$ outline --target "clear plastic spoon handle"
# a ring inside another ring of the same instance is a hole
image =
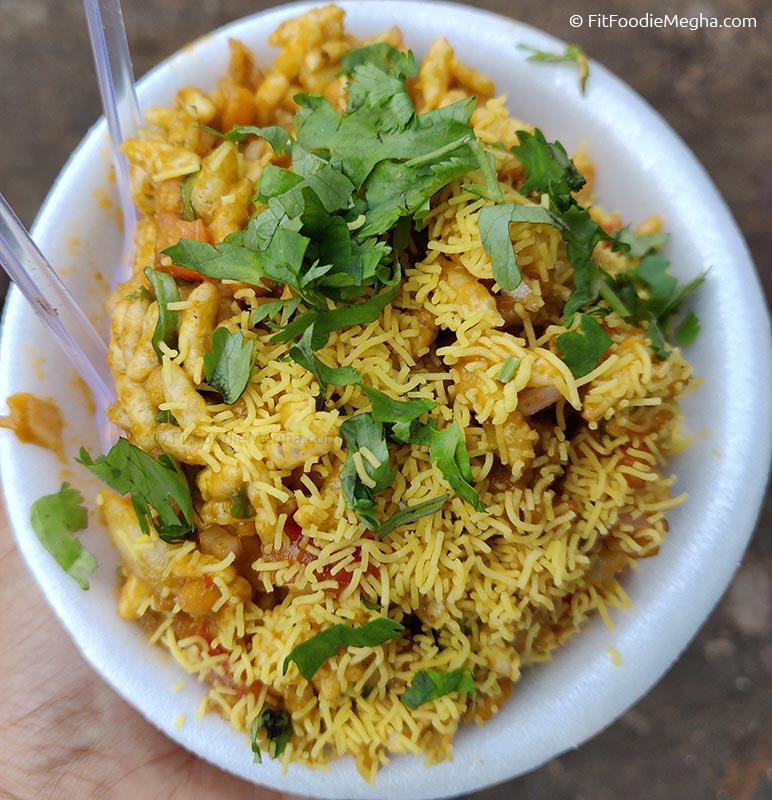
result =
[[[78,372],[91,390],[98,405],[104,408],[113,400],[112,379],[106,364],[107,348],[104,341],[72,297],[60,278],[38,248],[1,193],[0,196],[0,263],[43,322],[47,325]]]
[[[116,179],[123,216],[125,244],[122,259],[124,265],[131,263],[131,254],[136,224],[136,214],[130,193],[128,164],[120,148],[123,141],[138,134],[142,121],[136,93],[131,59],[120,0],[84,0],[84,4],[102,104],[109,130],[116,173]]]

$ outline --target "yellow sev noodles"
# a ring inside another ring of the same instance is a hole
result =
[[[317,766],[345,753],[353,756],[362,775],[370,782],[391,753],[417,753],[433,763],[451,756],[451,740],[461,721],[485,722],[508,698],[523,666],[545,659],[594,611],[623,606],[627,599],[615,576],[637,559],[656,554],[668,530],[665,514],[677,501],[660,469],[676,447],[677,398],[692,374],[677,349],[658,361],[638,329],[612,313],[603,322],[614,343],[595,371],[577,380],[557,354],[563,306],[572,289],[572,271],[558,230],[548,225],[516,224],[510,228],[524,282],[515,292],[500,292],[480,242],[476,216],[486,202],[453,183],[434,198],[426,226],[427,249],[412,248],[399,294],[376,322],[336,330],[318,356],[328,364],[354,366],[367,384],[397,398],[407,395],[436,400],[439,428],[457,420],[464,433],[477,489],[488,510],[479,512],[452,493],[442,510],[377,540],[343,503],[338,476],[346,455],[338,428],[344,419],[371,406],[359,386],[338,387],[322,411],[315,410],[316,378],[285,355],[287,346],[270,342],[271,329],[250,325],[251,310],[267,299],[268,289],[230,282],[181,282],[179,345],[159,361],[150,341],[159,310],[141,270],[165,263],[159,251],[180,237],[205,231],[214,243],[242,227],[255,209],[250,202],[263,165],[277,160],[266,143],[254,137],[239,145],[217,139],[198,125],[290,124],[296,91],[321,92],[341,109],[346,101],[339,57],[360,44],[343,31],[343,12],[332,5],[283,24],[270,41],[282,49],[273,68],[259,70],[245,47],[233,41],[230,71],[213,93],[182,88],[173,107],[150,111],[147,137],[127,143],[140,222],[135,275],[113,296],[110,359],[119,398],[111,414],[133,442],[154,455],[167,452],[186,465],[200,522],[194,538],[175,546],[141,535],[129,502],[105,492],[102,507],[124,564],[118,609],[122,617],[136,620],[186,668],[211,686],[203,710],[216,710],[246,732],[264,706],[290,711],[294,732],[281,760]],[[473,123],[480,140],[514,145],[517,127],[488,79],[457,61],[447,41],[433,45],[410,89],[419,112],[473,93],[479,97]],[[364,624],[381,613],[405,625],[408,633],[375,648],[349,647],[327,661],[309,682],[293,666],[282,676],[282,662],[295,646],[335,623]],[[202,359],[217,325],[240,331],[255,345],[257,360],[247,391],[232,407],[202,392]],[[379,519],[443,492],[444,478],[424,447],[391,448],[398,471],[392,488],[378,494]],[[410,711],[399,698],[417,671],[471,669],[477,697],[455,692]],[[523,169],[511,154],[497,165],[506,200],[519,203]],[[200,222],[182,223],[181,180],[198,171],[191,201]],[[625,268],[622,258],[599,246],[595,255],[610,273]],[[244,491],[252,517],[235,518],[231,500]],[[521,359],[511,382],[496,380],[504,360]],[[594,208],[598,222],[613,228],[619,221]],[[396,28],[379,39],[403,47]],[[576,161],[588,177],[593,168],[580,153]]]

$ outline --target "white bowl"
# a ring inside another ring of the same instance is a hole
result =
[[[0,464],[8,514],[21,551],[48,600],[87,659],[112,686],[167,735],[200,756],[248,780],[286,791],[323,798],[426,798],[458,795],[520,775],[592,736],[626,710],[658,680],[686,646],[729,583],[752,532],[763,495],[770,454],[770,414],[764,413],[772,388],[769,318],[750,255],[726,205],[690,150],[643,100],[598,64],[592,64],[586,97],[579,94],[575,69],[527,63],[518,43],[556,51],[564,44],[528,26],[478,10],[448,3],[372,0],[366,3],[343,2],[353,32],[366,36],[400,23],[409,46],[421,56],[435,37],[445,35],[463,60],[491,75],[509,98],[510,111],[573,149],[583,140],[596,163],[600,201],[635,223],[654,213],[662,214],[672,235],[668,250],[677,276],[688,280],[708,268],[711,272],[694,300],[704,330],[686,353],[705,383],[682,403],[694,444],[670,465],[679,478],[675,491],[688,491],[691,499],[670,514],[670,539],[660,554],[623,579],[633,609],[615,614],[615,632],[595,619],[548,663],[527,672],[507,706],[484,728],[466,727],[455,737],[455,759],[427,769],[418,757],[398,756],[379,775],[375,789],[364,784],[349,758],[333,763],[329,771],[310,771],[294,764],[283,777],[276,761],[254,765],[247,739],[214,714],[194,722],[203,687],[184,673],[161,648],[150,646],[138,626],[119,620],[115,610],[115,568],[119,561],[94,513],[84,540],[100,561],[87,593],[58,568],[36,540],[28,522],[31,502],[69,480],[93,498],[97,487],[71,459],[82,443],[97,452],[98,439],[86,396],[57,347],[15,290],[8,299],[0,346],[0,398],[21,390],[56,398],[67,420],[67,471],[52,453],[17,441],[10,433],[0,433]],[[101,121],[89,132],[60,175],[40,213],[33,232],[90,316],[104,324],[101,306],[121,242],[115,207],[105,209],[104,197],[114,198],[105,125]],[[254,48],[263,64],[274,57],[265,40],[279,22],[312,6],[304,2],[280,7],[228,25],[173,56],[140,82],[142,106],[170,103],[177,88],[190,83],[212,89],[227,65],[227,37],[238,37]],[[607,646],[620,651],[622,666],[613,665]],[[181,711],[188,721],[180,730],[173,724]],[[172,693],[172,686],[185,679],[183,691]]]

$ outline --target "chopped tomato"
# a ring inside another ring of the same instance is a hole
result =
[[[176,278],[189,281],[197,281],[204,280],[205,276],[189,268],[174,264],[162,264],[162,251],[169,247],[178,243],[180,239],[190,239],[203,242],[211,243],[211,236],[207,227],[203,221],[199,219],[192,222],[186,221],[174,214],[164,212],[156,214],[156,245],[155,268],[161,271],[170,273]]]
[[[301,543],[304,535],[302,529],[291,517],[286,521],[284,532],[288,541],[278,549],[263,556],[266,560],[275,561],[281,561],[285,560],[292,563],[308,564],[316,560],[316,555],[303,548]],[[343,568],[335,570],[336,564],[327,564],[317,572],[317,579],[322,580],[333,580],[337,582],[340,591],[350,584],[353,574],[349,569]],[[374,565],[370,564],[366,572],[372,575],[378,574]],[[355,561],[361,559],[361,548],[356,548],[354,554]]]
[[[645,445],[641,444],[634,447],[624,448],[624,454],[619,458],[618,466],[630,467],[638,470],[642,468],[651,468],[651,466],[643,457],[643,453],[649,452]],[[623,470],[622,473],[625,480],[630,488],[637,489],[643,488],[646,484],[645,480],[639,476]],[[630,452],[632,449],[639,452]]]
[[[212,642],[215,637],[211,630],[208,620],[204,619],[197,633],[207,642],[209,655],[219,655],[229,652],[219,644],[213,647]]]

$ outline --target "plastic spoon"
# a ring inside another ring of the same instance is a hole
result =
[[[84,0],[89,33],[102,104],[110,135],[116,178],[124,224],[124,247],[120,263],[113,277],[114,284],[127,278],[133,258],[136,212],[131,198],[128,163],[120,148],[124,140],[138,134],[142,121],[136,94],[131,59],[121,6],[119,0]]]
[[[112,379],[106,364],[107,346],[71,295],[56,272],[37,247],[33,240],[4,197],[0,193],[0,263],[40,318],[53,334],[67,356],[93,393],[97,406],[103,409],[113,401]]]

